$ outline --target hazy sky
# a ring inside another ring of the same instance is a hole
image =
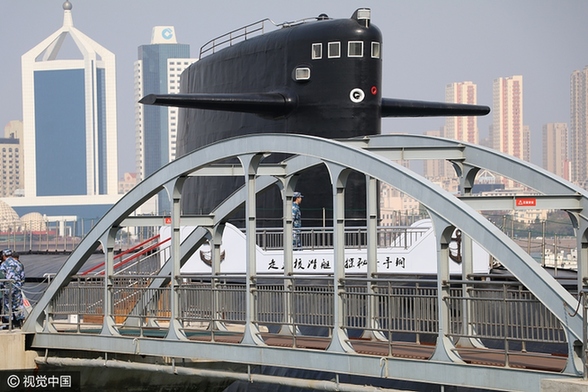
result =
[[[372,8],[372,22],[383,32],[383,80],[382,93],[384,97],[444,101],[445,86],[451,82],[472,81],[478,85],[478,103],[492,106],[492,83],[495,78],[523,74],[524,96],[524,122],[531,127],[532,162],[541,164],[541,132],[543,124],[551,122],[569,122],[570,73],[588,66],[588,0],[491,0],[486,1],[462,0],[361,1],[341,0],[326,1],[314,0],[283,1],[273,0],[240,1],[218,0],[70,0],[73,5],[72,11],[74,26],[116,55],[118,104],[119,172],[134,171],[134,121],[133,64],[137,57],[137,46],[150,43],[152,26],[174,25],[179,43],[191,44],[192,57],[197,57],[200,46],[216,36],[267,17],[278,23],[316,16],[323,12],[334,18],[349,18],[358,7]],[[0,0],[0,125],[2,129],[10,120],[22,119],[21,56],[59,28],[63,21],[63,0]],[[426,119],[390,119],[382,119],[382,132],[403,132],[421,134],[425,131],[439,129],[444,123],[444,118]],[[490,115],[478,120],[481,137],[487,136],[491,119]]]

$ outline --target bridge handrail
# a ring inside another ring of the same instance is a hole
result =
[[[113,267],[114,270],[118,272],[126,270],[142,262],[141,256],[149,255],[152,251],[160,249],[161,245],[169,242],[171,238],[168,238],[150,245],[146,248],[143,248],[144,245],[160,239],[160,235],[158,234],[114,256],[114,259],[121,259]],[[104,274],[104,270],[105,262],[102,262],[83,272],[79,275],[84,276],[96,271],[95,275],[99,275]],[[130,253],[132,255],[124,259],[122,257]],[[133,260],[135,263],[130,264]],[[138,250],[138,252],[134,251]]]
[[[482,338],[503,341],[506,348],[509,341],[526,342],[565,343],[565,335],[560,322],[520,282],[506,281],[489,281],[450,280],[443,283],[452,286],[444,300],[453,309],[450,330],[445,333],[451,337]],[[437,333],[437,279],[416,279],[409,277],[388,277],[372,278],[351,276],[341,280],[340,295],[344,298],[347,327],[364,329],[389,334],[393,332],[406,332],[432,334]],[[334,294],[334,284],[318,285],[309,283],[314,280],[332,280],[332,276],[287,276],[255,275],[263,281],[252,279],[256,293],[259,324],[278,325],[288,323],[280,305],[287,297],[295,305],[298,316],[293,319],[292,326],[308,326],[329,327],[332,320],[332,309],[328,306]],[[244,323],[242,302],[246,293],[244,281],[245,274],[183,274],[179,288],[185,299],[181,318],[186,322],[223,322]],[[148,300],[149,308],[144,315],[137,307],[132,314],[124,306],[130,299],[126,289],[134,287],[133,304],[143,295],[137,293],[151,293],[152,298],[163,298],[170,294],[171,286],[149,288],[147,282],[153,279],[170,277],[159,275],[125,275],[116,277],[113,283],[113,290],[121,295],[115,303],[114,316],[122,320],[126,317],[149,318],[154,311],[162,320],[169,320],[167,313],[167,301],[159,304]],[[74,313],[82,315],[99,313],[102,302],[87,299],[95,298],[90,294],[84,294],[84,290],[92,290],[98,295],[102,290],[101,277],[80,277],[62,289],[63,295],[57,295],[51,308],[55,316]],[[377,315],[379,327],[370,327],[366,320],[365,307],[371,297],[378,300],[385,311]],[[224,299],[219,307],[228,318],[214,314],[210,300],[212,295]],[[526,325],[525,314],[533,315],[534,325]],[[490,335],[483,333],[486,328],[493,328]],[[471,313],[467,317],[462,313],[466,308]],[[467,325],[474,325],[474,332],[467,329]],[[414,311],[405,314],[402,309]]]
[[[9,330],[13,330],[13,312],[10,306],[5,306],[5,304],[11,304],[14,291],[15,284],[15,280],[11,279],[0,279],[0,327],[4,328],[5,324]]]

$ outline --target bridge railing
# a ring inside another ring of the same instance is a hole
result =
[[[101,324],[104,311],[104,276],[95,277],[74,276],[68,285],[62,288],[56,295],[51,302],[48,317],[48,321],[58,328],[63,327],[67,329],[75,328],[79,332],[81,332],[81,327],[84,323],[84,330],[87,331],[89,326]]]
[[[297,276],[259,275],[252,280],[255,315],[252,321],[267,332],[275,333],[285,328],[297,332],[291,335],[294,348],[299,337],[330,337],[333,333],[335,300],[343,301],[343,326],[351,337],[359,337],[367,332],[388,343],[388,351],[391,356],[394,342],[435,343],[439,328],[438,291],[436,279],[411,279],[388,275],[382,275],[370,279],[360,276],[348,276],[339,283],[340,295],[335,295],[332,275],[314,275]],[[444,283],[443,299],[450,310],[448,337],[455,342],[466,339],[488,347],[503,350],[507,364],[509,353],[531,351],[567,354],[566,336],[560,322],[524,287],[516,282],[504,281],[454,280]],[[249,297],[245,285],[245,275],[182,275],[179,288],[180,310],[178,320],[186,333],[210,333],[212,337],[227,330],[243,330],[243,325],[247,322],[246,303]],[[154,288],[152,282],[165,276],[118,275],[111,279],[112,284],[108,291],[112,298],[112,310],[107,314],[119,327],[132,325],[139,327],[141,335],[147,330],[165,330],[171,320],[171,289],[169,285]],[[76,330],[81,333],[98,333],[104,317],[104,277],[77,277],[59,292],[49,307],[49,320],[57,330]]]
[[[0,329],[7,329],[12,330],[14,327],[13,323],[14,319],[14,315],[11,307],[6,304],[12,304],[14,293],[15,281],[11,279],[0,279]]]
[[[516,351],[520,353],[535,352],[543,352],[558,355],[568,355],[566,344],[566,334],[559,320],[530,292],[518,282],[485,281],[481,283],[472,284],[468,281],[452,281],[447,283],[452,286],[448,296],[444,298],[451,310],[450,330],[449,335],[456,339],[467,339],[471,342],[481,342],[484,346],[504,350],[504,363],[509,366],[509,354]]]
[[[535,296],[519,283],[515,282],[486,281],[473,286],[470,281],[452,281],[451,284],[462,284],[463,288],[452,288],[446,300],[451,308],[463,313],[471,313],[467,326],[463,322],[464,318],[456,317],[452,319],[451,335],[473,337],[473,333],[467,333],[468,329],[475,331],[475,336],[479,338],[503,340],[505,345],[514,341],[520,342],[524,346],[525,342],[566,343],[565,334],[560,322]]]
[[[583,350],[582,357],[584,373],[584,379],[588,381],[588,289],[584,289],[580,291],[580,300],[582,308],[583,322],[583,329],[582,344]],[[585,286],[587,282],[585,278],[583,282]]]
[[[346,285],[347,301],[350,306],[346,306],[347,312],[347,328],[366,328],[373,332],[378,332],[386,335],[391,342],[397,339],[401,340],[412,339],[419,344],[423,338],[428,340],[438,332],[437,289],[434,281],[428,281],[397,278],[381,278],[376,280],[347,280]],[[373,315],[374,322],[370,328],[365,310],[368,306],[361,307],[360,303],[372,300],[377,309]],[[372,287],[373,295],[368,292],[368,283]]]

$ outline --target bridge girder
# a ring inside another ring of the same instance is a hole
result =
[[[375,179],[389,184],[420,202],[429,210],[462,231],[495,257],[537,297],[565,326],[577,339],[582,337],[582,315],[569,315],[579,303],[510,238],[482,216],[471,206],[417,174],[390,160],[424,156],[419,150],[434,150],[436,154],[428,154],[427,158],[443,157],[458,162],[486,168],[525,184],[547,195],[557,194],[569,201],[565,208],[573,209],[583,220],[583,208],[588,198],[587,193],[547,172],[492,150],[443,139],[414,137],[405,135],[385,135],[344,142],[309,136],[282,134],[262,134],[227,140],[204,147],[170,163],[139,184],[119,201],[97,224],[70,256],[32,312],[23,328],[30,332],[41,332],[46,308],[59,289],[67,284],[71,276],[77,273],[109,231],[126,223],[136,223],[130,214],[173,181],[200,173],[204,175],[237,173],[243,175],[243,169],[228,172],[223,168],[207,169],[220,160],[230,157],[254,156],[268,151],[295,155],[291,159],[264,172],[264,176],[255,181],[256,192],[275,183],[276,179],[268,176],[285,177],[294,175],[299,171],[316,164],[332,165],[361,172]],[[209,217],[193,218],[190,222],[210,226],[221,224],[229,214],[251,197],[251,189],[242,188],[215,209]],[[557,197],[545,196],[551,205]],[[200,231],[196,235],[204,238],[207,232]],[[201,239],[192,238],[194,244]]]

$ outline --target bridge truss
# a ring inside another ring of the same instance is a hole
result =
[[[141,182],[104,216],[70,256],[28,318],[23,329],[34,334],[33,348],[47,350],[43,362],[106,366],[121,366],[116,360],[64,358],[54,353],[73,350],[97,353],[114,359],[118,355],[132,356],[137,366],[147,366],[142,358],[166,358],[168,362],[160,366],[172,372],[192,374],[193,368],[179,366],[179,362],[202,360],[328,372],[333,374],[368,377],[382,384],[389,379],[504,390],[537,390],[543,378],[578,378],[583,376],[584,324],[578,301],[509,237],[481,215],[478,210],[512,210],[515,199],[508,197],[490,199],[470,196],[475,176],[484,168],[536,190],[537,209],[561,209],[568,212],[577,231],[578,257],[577,291],[581,293],[588,269],[588,221],[584,214],[588,192],[522,160],[480,146],[431,137],[400,135],[383,135],[340,141],[290,134],[247,135],[209,145],[172,162]],[[437,279],[425,289],[418,282],[408,292],[391,289],[394,278],[382,275],[377,266],[377,180],[386,183],[419,201],[431,216],[437,239]],[[318,278],[325,289],[301,294],[293,268],[291,202],[298,172],[315,165],[326,165],[332,180],[333,202],[333,273],[320,277],[304,277],[307,282]],[[134,217],[136,209],[164,189],[171,200],[171,255],[157,272],[130,276],[115,272],[114,254],[116,233],[124,227],[161,226],[164,217]],[[280,277],[265,277],[256,275],[256,194],[269,186],[279,186],[283,196],[284,270]],[[367,276],[347,277],[343,265],[345,258],[345,183],[350,170],[365,173],[367,182]],[[472,279],[471,241],[475,241],[509,270],[518,281],[515,291],[503,282],[495,292],[505,293],[498,302],[507,303],[510,295],[518,290],[534,300],[533,308],[522,308],[523,296],[517,296],[500,316],[502,322],[489,321],[485,326],[473,319],[474,308],[487,299],[489,283]],[[246,184],[207,216],[184,216],[181,212],[182,187],[187,177],[242,175]],[[548,341],[567,345],[567,356],[560,365],[534,366],[540,356],[525,362],[525,346],[516,354],[507,352],[511,326],[536,322],[537,317],[516,321],[511,316],[521,311],[534,314],[545,311],[550,315],[526,331],[527,339],[547,331]],[[229,214],[244,206],[246,219],[245,275],[238,277],[223,276],[220,272],[222,233]],[[444,159],[452,162],[459,175],[463,194],[458,198],[394,161],[409,159]],[[206,276],[185,276],[179,270],[205,241],[211,244],[211,273]],[[449,244],[456,228],[465,234],[461,280],[452,280],[449,271]],[[105,267],[103,275],[79,278],[85,262],[100,246],[105,252]],[[432,309],[428,314],[396,326],[390,315],[404,304],[410,308],[413,317],[417,309]],[[263,378],[260,374],[258,380],[311,387],[317,382],[290,377]],[[418,340],[408,349],[392,338],[396,332],[412,332]],[[323,304],[313,322],[301,300],[310,297]],[[494,334],[505,341],[498,354],[484,346],[483,339]],[[320,339],[304,339],[303,327],[323,327],[329,332]],[[279,164],[264,164],[264,158],[273,153],[285,153],[292,157]],[[424,348],[418,341],[423,333],[433,336],[433,343],[421,358],[417,353]],[[208,376],[242,378],[244,374],[226,372],[200,373]],[[229,168],[216,163],[234,156],[242,165]],[[182,242],[180,232],[184,225],[198,227]],[[227,321],[234,321],[242,328],[233,336],[227,328]],[[346,388],[339,382],[326,381],[322,388]],[[361,328],[360,340],[353,340],[349,332]],[[76,314],[76,320],[68,319],[64,328],[63,314]],[[230,305],[232,296],[237,291],[240,305]],[[557,327],[547,330],[547,318],[555,320]],[[204,333],[193,325],[197,322],[206,322]],[[279,311],[266,305],[278,301]],[[277,329],[276,334],[264,328],[268,325]],[[348,391],[362,387],[350,383]],[[400,298],[412,298],[407,302],[394,302]],[[254,380],[256,376],[247,373],[245,379]],[[79,320],[85,316],[91,328]],[[238,279],[238,287],[230,284]]]

